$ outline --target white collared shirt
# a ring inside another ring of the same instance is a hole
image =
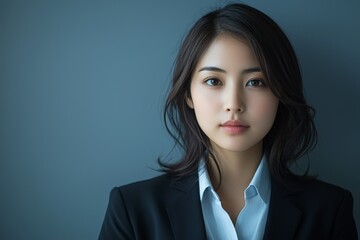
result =
[[[268,164],[265,156],[263,156],[251,182],[244,192],[244,196],[245,204],[238,216],[234,226],[227,212],[222,207],[221,202],[211,183],[207,170],[206,171],[204,160],[201,160],[198,171],[199,175],[199,187],[201,204],[203,213],[207,237],[209,240],[231,240],[235,239],[248,240],[259,240],[263,238],[266,223],[270,200],[271,190],[271,182]]]

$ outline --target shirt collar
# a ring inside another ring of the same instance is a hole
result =
[[[270,191],[271,181],[268,163],[265,155],[263,155],[262,160],[261,160],[257,169],[248,187],[246,188],[245,193],[245,197],[250,198],[255,194],[251,194],[251,191],[252,185],[255,189],[257,194],[259,194],[262,200],[267,204],[269,203],[270,199]]]
[[[250,183],[243,193],[246,199],[254,197],[258,194],[264,203],[268,204],[270,200],[270,193],[271,181],[268,163],[267,164],[267,159],[265,155],[263,155],[258,167]],[[209,188],[213,191],[213,187],[209,177],[208,172],[206,168],[204,159],[201,159],[198,169],[199,179],[199,185],[200,199],[202,202],[203,195],[206,189]]]
[[[200,199],[202,202],[203,195],[206,189],[208,188],[213,189],[212,184],[209,177],[208,172],[206,168],[204,159],[201,159],[198,170],[199,176],[199,183]]]

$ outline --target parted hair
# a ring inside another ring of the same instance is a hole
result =
[[[192,75],[199,60],[206,50],[216,37],[226,34],[244,40],[253,51],[270,88],[273,93],[279,100],[279,105],[273,126],[263,140],[263,150],[267,157],[272,176],[283,182],[290,178],[306,178],[308,174],[307,170],[301,176],[293,173],[290,169],[291,165],[314,148],[317,141],[317,134],[313,118],[315,113],[314,109],[308,105],[304,96],[301,72],[295,52],[288,38],[276,23],[264,13],[254,8],[244,4],[230,4],[210,12],[200,18],[193,26],[183,40],[174,64],[171,84],[164,107],[164,117],[165,127],[175,142],[183,151],[182,157],[176,162],[165,162],[159,158],[158,162],[163,172],[181,177],[192,174],[197,171],[200,159],[204,157],[209,162],[209,154],[214,159],[220,173],[219,164],[211,151],[209,139],[201,129],[197,122],[194,110],[187,105],[186,99],[190,94],[190,87]]]

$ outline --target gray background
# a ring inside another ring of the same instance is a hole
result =
[[[0,0],[0,239],[97,239],[108,201],[108,195],[112,187],[156,175],[156,160],[159,155],[166,156],[171,148],[172,144],[164,129],[161,115],[172,66],[179,44],[185,33],[198,17],[225,2],[217,1],[129,1],[8,1]],[[360,132],[360,65],[360,0],[337,1],[333,0],[321,1],[254,0],[244,2],[260,9],[276,20],[289,36],[298,54],[303,72],[306,95],[309,101],[317,110],[316,121],[320,136],[317,148],[311,155],[312,172],[318,174],[320,179],[339,185],[352,191],[355,204],[354,214],[359,228],[360,218],[360,148],[358,139]]]

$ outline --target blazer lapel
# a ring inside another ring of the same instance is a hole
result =
[[[198,179],[197,174],[195,174],[190,176],[175,180],[170,184],[170,189],[169,197],[166,203],[167,211],[174,234],[175,239],[206,239],[206,233],[203,218],[199,194]]]
[[[270,203],[267,221],[263,240],[270,239],[294,239],[295,237],[296,231],[300,222],[302,213],[300,210],[289,201],[289,196],[296,194],[294,191],[287,189],[278,182],[272,178],[272,186]]]

